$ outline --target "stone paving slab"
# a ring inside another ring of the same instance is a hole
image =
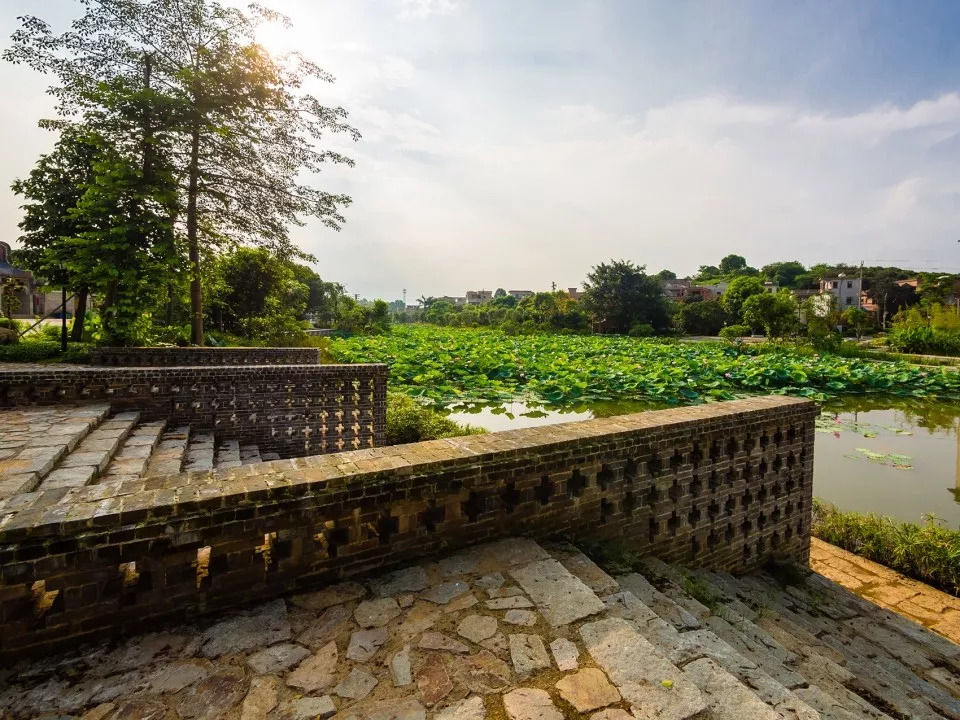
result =
[[[560,563],[530,540],[510,539],[388,574],[304,592],[194,624],[174,626],[107,645],[89,645],[74,652],[0,668],[0,720],[89,720],[222,718],[226,720],[309,720],[332,717],[342,720],[520,720],[655,720],[848,720],[852,718],[955,717],[960,709],[960,650],[920,626],[897,625],[902,619],[858,598],[851,602],[843,588],[815,574],[805,586],[785,589],[766,576],[735,578],[700,571],[699,582],[714,587],[715,600],[682,594],[685,569],[651,564],[643,577],[668,616],[681,604],[701,603],[705,613],[698,628],[676,628],[626,588],[630,584],[653,596],[637,578],[605,578],[582,557]],[[803,679],[793,693],[764,672],[770,664]],[[498,608],[477,600],[490,595],[527,602],[529,608]],[[837,646],[836,662],[817,654],[828,642]],[[842,619],[807,613],[816,602]],[[585,581],[612,592],[601,600]],[[509,623],[517,612],[527,613],[521,626]],[[789,651],[759,625],[770,625]],[[887,716],[875,703],[897,709]],[[732,634],[729,643],[715,627]]]
[[[812,537],[810,565],[812,569],[842,586],[878,605],[931,629],[956,643],[960,643],[960,599],[923,583],[906,577],[884,566]]]

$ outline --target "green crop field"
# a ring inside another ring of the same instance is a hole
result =
[[[495,330],[456,329],[425,326],[395,326],[390,334],[334,340],[330,351],[335,360],[343,362],[381,362],[390,365],[390,386],[438,407],[475,403],[494,403],[516,399],[555,407],[594,402],[632,400],[674,404],[730,399],[739,395],[771,392],[824,399],[834,396],[876,394],[950,400],[960,399],[960,373],[897,363],[862,360],[795,350],[787,346],[781,348],[746,346],[739,348],[723,343],[690,343],[614,336],[534,335],[509,336]]]

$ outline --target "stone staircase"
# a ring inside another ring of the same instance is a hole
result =
[[[768,574],[740,577],[673,566],[650,557],[630,566],[636,571],[611,577],[570,545],[543,546],[526,539],[511,539],[473,548],[456,555],[359,582],[349,582],[271,602],[222,618],[129,639],[118,646],[101,646],[0,670],[0,719],[61,716],[91,718],[238,717],[250,720],[337,718],[360,720],[446,720],[591,718],[595,720],[767,720],[960,718],[960,646],[858,597],[822,576],[790,567]],[[157,437],[154,453],[168,442],[169,457],[155,462],[184,462],[193,449],[185,430],[168,430],[169,440],[150,426],[140,437]],[[216,455],[243,463],[244,448],[218,445]],[[209,456],[213,439],[197,439]]]
[[[112,413],[106,404],[78,407],[33,408],[0,411],[0,502],[24,493],[65,491],[104,481],[121,481],[179,473],[184,471],[220,469],[278,459],[276,453],[261,453],[256,445],[242,445],[236,440],[217,440],[213,434],[192,431],[190,427],[168,427],[165,421],[143,422],[138,412]]]

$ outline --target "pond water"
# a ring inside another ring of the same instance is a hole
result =
[[[817,425],[814,468],[814,495],[845,510],[882,513],[904,521],[919,522],[926,515],[934,514],[950,528],[960,528],[960,404],[880,398],[850,398],[825,403]],[[494,431],[573,421],[655,409],[647,403],[610,403],[559,410],[534,409],[516,401],[494,408],[486,407],[451,413],[452,419]]]

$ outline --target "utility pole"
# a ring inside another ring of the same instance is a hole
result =
[[[406,310],[407,302],[406,303],[407,293],[407,289],[403,287],[402,293],[404,310]]]

